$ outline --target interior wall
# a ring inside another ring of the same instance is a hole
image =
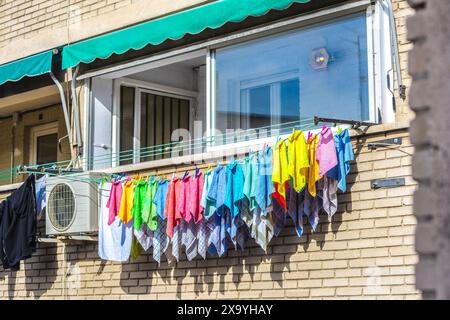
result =
[[[14,163],[11,165],[12,139],[12,129],[13,123],[12,118],[0,121],[1,132],[0,145],[0,171],[6,170],[10,170],[12,166],[29,164],[30,154],[29,155],[30,143],[30,131],[32,127],[58,121],[58,140],[67,134],[61,105],[54,105],[42,109],[28,112],[19,115],[15,130],[14,147]],[[62,145],[61,152],[58,150],[58,161],[69,160],[71,157],[69,144],[67,139],[63,139],[61,143]],[[22,177],[18,176],[11,181],[8,175],[0,175],[0,186],[22,181]]]

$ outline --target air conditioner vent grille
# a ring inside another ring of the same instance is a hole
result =
[[[48,199],[47,208],[48,212],[47,213],[50,221],[54,228],[60,231],[67,230],[73,222],[75,215],[75,199],[74,194],[72,190],[68,184],[62,183],[58,183],[51,191]]]

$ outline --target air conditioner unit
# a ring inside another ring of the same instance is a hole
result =
[[[98,231],[98,185],[95,181],[101,178],[99,174],[87,172],[73,174],[48,178],[46,186],[46,197],[47,201],[46,210],[46,235],[68,235],[91,234]]]

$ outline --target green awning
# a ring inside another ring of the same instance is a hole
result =
[[[186,34],[197,34],[208,28],[218,28],[229,22],[239,22],[250,16],[261,16],[273,9],[282,10],[287,8],[293,3],[306,3],[311,0],[220,0],[157,19],[131,27],[123,29],[63,47],[62,60],[62,69],[73,67],[81,63],[89,63],[98,58],[105,59],[114,54],[122,54],[131,49],[138,50],[150,44],[157,45],[169,39],[176,40],[181,38]]]
[[[0,86],[6,82],[11,81],[17,81],[26,76],[31,77],[40,75],[51,71],[53,51],[49,49],[49,51],[44,52],[31,56],[4,64],[0,65]]]

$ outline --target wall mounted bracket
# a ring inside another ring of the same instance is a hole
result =
[[[392,179],[379,179],[373,180],[371,181],[371,185],[372,189],[386,188],[390,188],[394,187],[403,186],[405,185],[405,178],[396,178]]]
[[[374,142],[368,143],[368,145],[367,145],[369,150],[375,150],[378,148],[382,147],[386,147],[400,145],[402,144],[402,138],[400,137],[396,138],[394,138],[382,140]]]

